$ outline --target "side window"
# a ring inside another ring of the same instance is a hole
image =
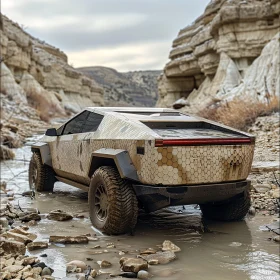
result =
[[[63,135],[72,134],[74,134],[81,133],[83,129],[84,125],[85,122],[89,113],[89,111],[84,111],[73,119],[68,122],[65,126],[65,127],[63,131]]]
[[[88,132],[92,132],[96,131],[102,120],[104,116],[94,113],[90,112],[84,125],[82,131],[83,133]]]

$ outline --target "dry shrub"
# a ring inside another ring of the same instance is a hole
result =
[[[13,151],[9,148],[3,145],[0,145],[0,160],[3,160],[14,159],[15,155]]]
[[[274,96],[265,103],[251,99],[242,100],[236,97],[232,101],[228,102],[213,103],[208,105],[205,109],[199,112],[198,115],[204,118],[219,122],[237,129],[246,131],[255,121],[257,117],[269,115],[274,112],[279,111],[279,99],[275,96]]]

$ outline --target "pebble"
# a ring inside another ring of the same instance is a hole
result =
[[[274,236],[273,238],[273,242],[274,241],[278,243],[280,242],[280,236],[278,235],[279,236]]]
[[[147,271],[143,270],[140,270],[137,274],[137,278],[140,279],[148,279],[150,275]]]
[[[41,274],[42,276],[47,275],[51,275],[52,273],[52,272],[49,267],[44,267]]]

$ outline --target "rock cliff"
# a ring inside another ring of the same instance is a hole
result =
[[[158,96],[157,81],[159,74],[160,76],[161,71],[133,71],[125,73],[121,73],[112,68],[97,66],[95,67],[90,67],[78,68],[78,70],[82,72],[89,77],[93,79],[103,86],[105,92],[104,95],[104,101],[106,106],[155,106]]]
[[[212,0],[207,6],[203,15],[190,25],[182,29],[173,43],[172,49],[169,56],[170,60],[164,68],[164,74],[160,77],[159,86],[159,99],[156,106],[168,107],[173,105],[176,100],[178,107],[186,105],[185,109],[192,112],[196,112],[202,109],[209,103],[231,98],[237,95],[243,98],[249,96],[259,100],[269,99],[273,95],[279,96],[279,54],[280,0]]]
[[[70,66],[67,62],[67,57],[65,53],[50,45],[33,37],[26,32],[16,23],[15,23],[2,14],[0,23],[1,53],[1,91],[3,95],[14,101],[31,105],[37,109],[39,114],[47,118],[52,117],[58,114],[64,114],[66,110],[76,112],[86,106],[103,106],[103,90],[98,84]]]

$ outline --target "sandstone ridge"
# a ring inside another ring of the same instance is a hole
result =
[[[18,103],[22,103],[31,105],[41,112],[48,109],[48,117],[53,117],[58,114],[65,114],[65,109],[76,113],[82,108],[86,106],[103,106],[103,90],[98,84],[81,73],[69,65],[66,54],[58,49],[42,41],[33,37],[26,32],[16,23],[15,23],[2,14],[0,23],[1,53],[1,91],[3,95]]]
[[[158,106],[169,107],[177,100],[182,99],[188,111],[196,112],[202,109],[209,103],[238,95],[242,97],[250,96],[258,100],[263,100],[275,95],[279,96],[279,33],[280,22],[279,18],[280,8],[280,2],[276,0],[248,0],[244,1],[236,0],[212,0],[207,6],[203,15],[198,18],[195,22],[181,30],[173,42],[173,46],[169,56],[170,60],[164,68],[164,74],[160,77]]]

